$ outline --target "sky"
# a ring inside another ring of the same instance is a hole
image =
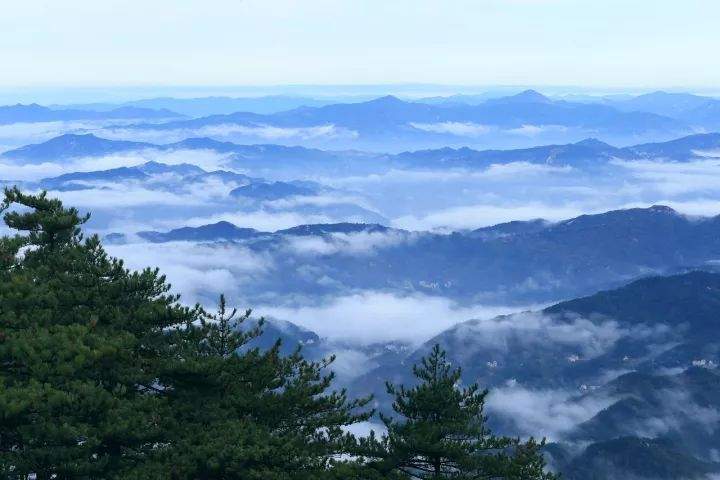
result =
[[[720,63],[713,60],[720,48],[717,20],[720,16],[720,2],[714,0],[376,0],[31,0],[3,2],[0,29],[1,88],[64,86],[343,84],[430,83],[465,85],[559,85],[651,87],[677,86],[712,87],[720,83]]]

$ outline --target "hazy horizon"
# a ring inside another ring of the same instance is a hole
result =
[[[549,97],[639,95],[660,91],[672,93],[687,93],[715,97],[720,96],[720,87],[666,86],[659,85],[642,87],[621,86],[589,87],[578,85],[541,85],[533,84],[501,85],[469,85],[405,83],[369,84],[278,84],[256,85],[123,85],[57,86],[28,86],[22,87],[0,86],[0,105],[37,103],[42,105],[53,104],[62,105],[88,103],[120,103],[129,101],[164,97],[181,99],[214,97],[255,98],[270,96],[305,97],[341,101],[356,99],[361,100],[393,95],[410,101],[427,97],[461,95],[486,95],[496,97],[515,94],[525,90],[535,90]]]
[[[667,0],[654,1],[651,8],[634,1],[579,2],[572,0],[456,0],[445,2],[430,0],[397,1],[265,0],[190,2],[119,0],[100,2],[70,0],[60,3],[32,0],[5,6],[0,22],[0,51],[6,68],[0,86],[61,86],[164,84],[205,85],[314,84],[360,84],[413,82],[476,85],[624,85],[632,87],[690,84],[711,87],[720,80],[720,67],[709,61],[720,46],[720,39],[714,33],[720,4],[709,0],[694,0],[681,4]]]

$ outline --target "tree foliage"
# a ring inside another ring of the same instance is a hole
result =
[[[487,427],[483,408],[488,390],[481,390],[477,384],[461,387],[461,368],[453,369],[446,358],[446,353],[436,344],[428,356],[422,358],[420,364],[413,366],[413,372],[419,383],[411,388],[387,384],[387,392],[395,398],[393,405],[394,416],[381,415],[388,432],[384,439],[385,464],[413,478],[424,479],[454,478],[459,479],[497,479],[551,480],[554,476],[544,471],[545,464],[540,450],[544,444],[531,439],[523,444],[517,439],[495,436]]]
[[[329,392],[334,377],[332,373],[324,374],[333,359],[316,362],[305,361],[298,351],[289,356],[281,356],[279,341],[269,350],[249,349],[246,344],[262,332],[260,326],[243,332],[242,324],[250,315],[249,310],[235,320],[236,311],[227,312],[223,296],[216,316],[204,316],[199,323],[173,333],[180,339],[174,342],[182,362],[173,362],[162,372],[161,383],[170,386],[165,393],[174,414],[167,427],[176,443],[176,448],[168,448],[156,457],[158,472],[171,471],[176,478],[241,478],[254,479],[319,478],[330,470],[336,456],[344,453],[354,439],[345,433],[342,427],[367,419],[371,412],[362,411],[369,399],[349,400],[345,392]]]
[[[162,331],[195,320],[199,311],[180,306],[158,270],[128,271],[121,261],[108,257],[96,236],[84,239],[79,228],[89,218],[44,195],[30,196],[14,189],[6,191],[1,207],[6,225],[20,233],[0,240],[0,464],[6,474],[36,472],[38,479],[91,477],[121,471],[147,454],[162,437],[159,418],[164,408],[160,396],[149,394],[156,379],[155,373],[168,348]]]
[[[1,208],[6,224],[19,233],[0,239],[0,471],[4,476],[22,478],[32,472],[40,478],[311,478],[330,468],[332,461],[352,440],[341,427],[366,418],[370,413],[361,411],[367,400],[349,400],[344,392],[329,392],[334,377],[323,373],[332,359],[321,362],[306,362],[298,352],[283,358],[278,345],[264,352],[245,348],[248,341],[260,333],[259,327],[243,332],[239,325],[250,315],[226,311],[225,298],[221,298],[219,315],[210,315],[199,307],[183,308],[158,270],[128,271],[121,261],[107,255],[96,236],[85,239],[80,228],[89,218],[43,194],[35,196],[7,189]]]

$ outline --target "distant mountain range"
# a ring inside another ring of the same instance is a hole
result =
[[[532,89],[510,96],[497,98],[492,95],[458,95],[410,101],[388,96],[368,100],[362,96],[345,103],[332,103],[333,99],[319,99],[308,97],[274,96],[251,98],[212,97],[186,99],[166,98],[144,99],[116,105],[94,104],[50,108],[32,104],[0,107],[0,123],[76,120],[137,120],[130,130],[185,131],[198,136],[209,135],[246,143],[271,138],[282,144],[302,144],[335,149],[367,149],[375,151],[393,151],[463,145],[508,147],[547,143],[577,142],[584,137],[596,137],[607,142],[625,145],[646,141],[663,141],[673,137],[720,129],[720,100],[684,93],[657,92],[636,96],[583,97],[582,101],[555,100]]]
[[[41,143],[28,145],[0,154],[0,158],[5,158],[24,163],[37,163],[61,161],[72,158],[91,157],[151,149],[161,151],[190,150],[207,150],[230,155],[238,166],[259,170],[277,165],[277,162],[296,162],[305,164],[309,162],[320,165],[326,163],[340,160],[342,156],[338,153],[300,147],[277,145],[241,145],[228,142],[223,142],[208,138],[190,138],[174,143],[161,145],[142,142],[104,139],[92,134],[65,134]],[[347,156],[353,158],[351,154]]]
[[[155,243],[159,243],[175,241],[211,241],[234,240],[253,238],[260,234],[257,230],[249,228],[239,228],[229,222],[223,221],[214,224],[206,225],[199,227],[184,227],[172,230],[168,232],[144,231],[137,234],[142,239]],[[113,241],[117,242],[123,238],[117,234],[110,234]]]
[[[184,116],[165,109],[153,109],[129,106],[121,107],[105,111],[82,110],[76,109],[54,109],[34,104],[25,105],[20,104],[12,106],[0,106],[0,124],[50,122],[88,120],[141,120],[146,119],[163,120],[180,118]]]
[[[87,110],[106,111],[124,107],[131,107],[158,110],[170,110],[189,117],[200,117],[218,114],[228,114],[242,111],[263,114],[275,113],[305,106],[323,106],[337,102],[332,99],[321,99],[302,96],[277,95],[269,96],[247,97],[238,97],[218,96],[194,98],[180,98],[166,97],[150,98],[125,102],[121,104],[100,103],[65,106],[59,106],[55,108],[71,108]],[[366,97],[360,97],[359,101]]]
[[[643,111],[678,119],[687,123],[708,128],[717,128],[720,123],[720,99],[683,93],[672,93],[657,91],[628,99],[612,101],[609,104],[623,111]]]
[[[514,96],[488,100],[483,103],[472,105],[454,103],[441,105],[404,101],[392,96],[381,97],[367,102],[325,105],[317,107],[304,106],[291,110],[269,114],[242,112],[155,124],[138,124],[132,128],[148,130],[199,130],[210,127],[234,125],[245,128],[243,135],[252,135],[253,129],[274,128],[278,129],[333,128],[333,138],[327,139],[328,144],[369,146],[376,145],[405,145],[466,139],[488,134],[521,136],[527,133],[536,134],[548,129],[559,131],[566,129],[604,136],[620,135],[626,137],[652,135],[675,135],[692,132],[691,126],[684,121],[648,112],[622,111],[607,105],[558,101],[552,100],[534,91],[526,91]]]
[[[447,235],[424,232],[410,232],[374,225],[301,226],[287,231],[259,232],[218,224],[166,232],[143,232],[140,236],[152,241],[192,240],[199,237],[208,242],[234,240],[258,254],[275,257],[273,269],[257,279],[244,293],[249,297],[274,292],[278,295],[325,295],[360,289],[386,290],[402,294],[421,293],[452,298],[463,302],[528,304],[573,297],[620,284],[643,275],[671,272],[688,267],[711,268],[720,258],[720,217],[689,219],[667,207],[656,207],[613,211],[602,214],[586,215],[556,223],[541,221],[517,222]],[[318,243],[335,248],[322,248],[316,253],[287,250],[288,236],[297,232],[318,238]],[[314,264],[312,273],[294,274],[296,266],[307,255],[317,255],[323,259]],[[360,254],[345,247],[355,239],[367,244],[368,254]]]
[[[622,148],[618,148],[595,139],[587,139],[573,144],[540,146],[525,149],[480,151],[468,148],[446,148],[405,152],[392,155],[342,151],[326,151],[309,148],[278,145],[242,145],[205,138],[192,138],[170,144],[160,145],[142,142],[103,139],[91,134],[65,134],[42,143],[29,145],[5,152],[0,157],[26,163],[41,163],[79,157],[91,157],[151,149],[163,151],[184,150],[209,150],[228,155],[234,166],[258,170],[269,169],[278,165],[321,169],[331,167],[335,171],[364,169],[368,170],[391,167],[410,168],[484,168],[490,165],[517,162],[583,167],[602,165],[613,159],[631,160],[652,159],[680,161],[696,159],[703,155],[720,155],[720,132],[687,136],[666,142],[643,144]]]
[[[573,144],[540,146],[525,149],[507,150],[493,150],[479,151],[467,148],[454,149],[450,148],[400,153],[392,158],[402,164],[421,165],[427,167],[436,166],[461,167],[486,166],[492,164],[504,164],[514,162],[523,162],[564,166],[587,167],[602,165],[613,159],[626,160],[643,160],[648,159],[685,161],[699,158],[705,152],[710,155],[720,156],[720,133],[710,133],[693,135],[666,142],[643,144],[622,148],[618,148],[595,139],[587,139]]]
[[[247,176],[231,172],[221,171],[208,172],[194,165],[186,164],[168,165],[152,161],[137,166],[116,168],[107,170],[83,172],[75,172],[43,179],[38,182],[30,182],[26,186],[30,188],[39,188],[63,191],[82,190],[106,187],[110,184],[118,184],[133,181],[141,183],[153,181],[153,187],[160,190],[178,188],[179,179],[183,181],[184,187],[207,180],[221,175],[225,181],[231,182],[235,185],[243,185],[257,180]],[[157,176],[165,177],[160,179],[153,178]]]
[[[685,93],[657,91],[638,95],[608,95],[604,96],[574,95],[546,97],[533,90],[528,90],[504,98],[498,91],[476,94],[459,94],[419,98],[413,101],[417,103],[447,107],[458,106],[470,106],[507,101],[519,103],[537,101],[541,103],[560,102],[601,104],[626,112],[646,112],[701,125],[708,120],[717,122],[717,115],[706,115],[711,112],[717,114],[717,106],[720,102],[716,98]],[[99,103],[49,106],[56,110],[79,110],[103,112],[129,107],[157,110],[166,110],[190,117],[201,117],[246,112],[260,114],[273,114],[304,107],[319,107],[341,103],[359,103],[372,100],[372,96],[364,95],[318,98],[320,97],[287,95],[269,95],[253,97],[240,97],[218,96],[191,98],[158,97],[136,100],[120,103]]]
[[[104,139],[91,134],[64,134],[39,144],[28,145],[5,152],[1,156],[5,158],[20,159],[27,163],[40,163],[48,161],[58,161],[70,158],[102,156],[132,151],[142,150],[148,148],[156,148],[156,146],[147,143]]]
[[[453,105],[440,107],[421,103],[404,101],[392,96],[381,97],[367,102],[328,105],[319,107],[304,107],[268,115],[263,115],[239,112],[227,115],[218,115],[145,127],[157,129],[196,128],[201,126],[237,123],[251,125],[260,124],[281,127],[304,127],[330,124],[360,132],[380,132],[389,128],[412,127],[411,124],[428,124],[448,122],[470,122],[482,125],[510,128],[519,128],[525,125],[554,125],[595,129],[620,129],[637,132],[673,128],[683,128],[682,124],[668,117],[644,112],[621,112],[608,106],[554,101],[534,91],[527,91],[513,96],[490,100],[478,105]]]
[[[360,194],[352,194],[312,181],[271,181],[226,170],[205,170],[197,166],[185,163],[170,165],[154,161],[149,161],[139,165],[102,170],[69,173],[36,181],[17,181],[10,179],[0,179],[0,185],[17,185],[28,190],[73,191],[87,191],[89,201],[109,191],[122,195],[138,189],[151,194],[148,203],[153,204],[153,197],[177,197],[178,201],[159,209],[149,209],[143,204],[124,206],[124,213],[149,221],[155,221],[159,218],[178,220],[194,216],[222,215],[223,213],[260,212],[265,215],[276,213],[290,213],[300,216],[307,216],[329,221],[353,221],[375,223],[387,223],[387,219],[377,212],[357,203]],[[112,219],[112,213],[93,208],[93,221],[97,229]],[[89,140],[101,148],[108,141],[89,136],[79,136],[83,140]],[[204,192],[203,201],[198,201],[199,192]],[[188,200],[189,204],[183,204],[182,195]],[[266,147],[257,145],[258,152]],[[279,149],[294,150],[285,146]]]
[[[611,107],[624,112],[645,112],[675,119],[695,126],[713,129],[717,129],[720,125],[720,99],[686,93],[657,91],[636,96],[628,95],[598,96],[569,96],[564,100],[573,103],[584,103],[599,104]],[[461,105],[475,105],[496,102],[496,97],[489,95],[454,95],[446,97],[435,97],[420,99],[420,102],[444,106]],[[546,103],[547,97],[543,98],[533,91],[522,92],[519,97]]]
[[[240,228],[227,221],[221,221],[216,223],[195,227],[182,227],[165,232],[153,231],[144,231],[136,233],[139,237],[150,242],[159,243],[178,241],[193,241],[212,242],[236,240],[261,239],[266,239],[275,235],[282,236],[322,236],[336,233],[345,234],[370,233],[383,233],[391,231],[390,228],[375,224],[348,223],[305,225],[279,230],[275,232],[264,232],[249,228]],[[114,243],[124,240],[124,236],[113,232],[110,236]]]

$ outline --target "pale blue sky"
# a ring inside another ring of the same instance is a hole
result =
[[[720,84],[720,27],[720,0],[225,0],[11,0],[3,3],[0,25],[0,86],[115,85],[241,85],[311,83],[353,84],[410,82],[476,85],[508,84],[661,87],[671,86],[714,87]]]

